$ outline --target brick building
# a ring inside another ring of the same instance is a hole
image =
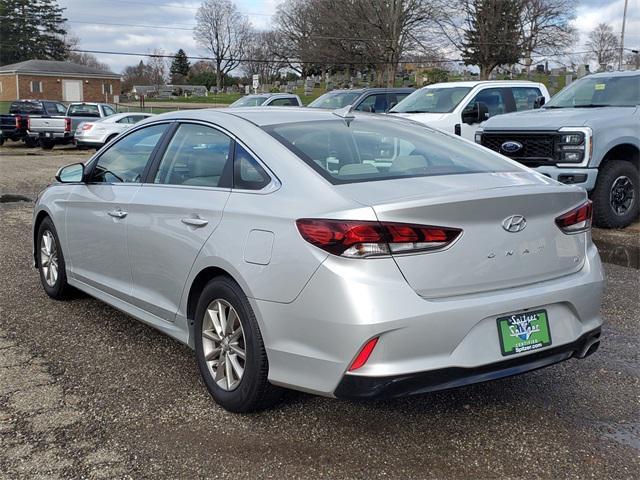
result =
[[[22,98],[27,99],[44,99],[70,102],[77,101],[100,102],[112,102],[117,103],[121,87],[120,75],[103,71],[91,67],[61,61],[39,60],[29,60],[23,62],[7,65],[0,67],[0,101],[10,101]]]

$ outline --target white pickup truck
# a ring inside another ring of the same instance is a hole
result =
[[[28,134],[34,141],[38,141],[43,149],[52,149],[55,144],[67,144],[73,142],[74,132],[79,124],[86,121],[90,121],[109,116],[117,113],[113,107],[107,104],[83,102],[69,104],[65,116],[46,116],[29,118],[28,125]]]
[[[389,113],[409,118],[426,125],[459,135],[468,140],[473,141],[475,132],[480,123],[491,117],[512,112],[528,110],[540,107],[551,98],[544,84],[527,81],[503,80],[505,81],[467,81],[432,84],[415,91],[392,108]]]

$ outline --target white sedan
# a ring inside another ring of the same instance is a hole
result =
[[[79,124],[74,134],[74,143],[80,148],[94,148],[98,149],[110,141],[136,123],[153,115],[149,113],[134,112],[128,113],[121,113]]]

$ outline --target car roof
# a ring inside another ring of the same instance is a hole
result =
[[[255,97],[264,97],[268,98],[275,97],[293,97],[297,95],[295,94],[283,93],[276,93],[266,92],[268,93],[250,94],[244,95],[244,96],[240,98]]]
[[[504,86],[524,84],[525,85],[541,85],[541,83],[527,80],[484,80],[482,81],[467,81],[445,82],[427,85],[421,88],[435,88],[433,87],[442,88],[467,87],[472,88],[479,85],[485,85],[489,86],[493,85],[498,86]]]
[[[588,77],[593,77],[597,78],[606,77],[618,77],[635,76],[640,75],[640,70],[634,70],[621,71],[601,72],[588,75]]]
[[[398,93],[411,92],[415,90],[415,88],[411,87],[367,87],[366,88],[350,89],[338,89],[332,90],[325,93],[360,93],[358,94],[367,93]]]
[[[219,121],[228,115],[243,119],[260,127],[266,125],[340,119],[334,112],[334,110],[302,107],[298,108],[269,106],[271,107],[212,108],[204,109],[175,111],[155,116],[153,121],[164,119],[196,120],[214,122]],[[386,121],[402,120],[398,117],[384,117],[379,115],[354,111],[350,113],[356,117],[365,116],[369,118],[382,118]]]

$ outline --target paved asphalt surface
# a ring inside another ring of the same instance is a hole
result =
[[[639,386],[640,270],[607,263],[608,288],[603,307],[604,325],[603,345],[596,354],[584,360],[574,360],[521,376],[456,390],[386,402],[352,403],[290,392],[275,409],[254,415],[227,414],[210,399],[198,376],[193,354],[188,348],[90,297],[81,296],[67,303],[48,299],[31,264],[30,223],[33,204],[6,195],[19,194],[31,198],[50,180],[58,166],[87,158],[76,154],[4,147],[0,151],[0,306],[0,478],[485,478],[640,478],[640,390]],[[615,249],[627,245],[610,258],[625,265],[636,261],[640,241],[638,231],[595,233]]]

